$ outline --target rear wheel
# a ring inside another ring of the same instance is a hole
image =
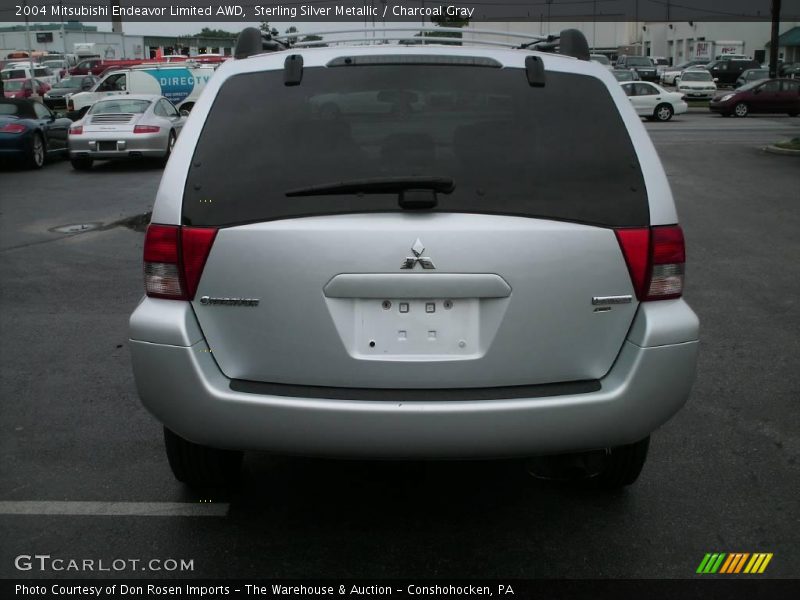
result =
[[[33,139],[31,145],[31,149],[27,161],[28,166],[33,169],[40,169],[43,167],[45,160],[45,146],[43,138],[40,133],[34,133]]]
[[[734,107],[733,112],[736,117],[743,118],[747,116],[749,112],[749,108],[748,105],[742,102],[738,102]]]
[[[668,121],[673,117],[674,111],[671,105],[667,104],[661,104],[656,107],[654,114],[655,119],[659,121],[664,122]]]
[[[92,168],[93,162],[92,158],[72,158],[71,163],[72,167],[76,170],[88,170]]]
[[[174,131],[170,131],[167,144],[166,152],[162,160],[162,164],[166,165],[171,155],[177,137]]]
[[[220,486],[231,484],[238,478],[243,457],[243,452],[213,448],[188,441],[165,427],[164,432],[164,437],[166,452],[171,469],[176,479],[191,487]]]

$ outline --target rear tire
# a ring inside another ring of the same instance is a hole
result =
[[[40,169],[44,166],[46,151],[44,140],[41,134],[37,132],[33,136],[31,144],[31,150],[26,162],[28,167],[32,169]]]
[[[176,479],[191,487],[213,487],[229,485],[237,480],[240,472],[244,452],[213,448],[188,441],[165,427],[164,432],[164,438],[167,457],[172,471]]]
[[[739,118],[743,118],[747,116],[749,112],[749,108],[747,104],[743,102],[739,102],[734,106],[733,111],[734,115]]]
[[[600,488],[607,489],[616,489],[630,485],[636,481],[640,474],[646,461],[649,447],[650,436],[633,444],[615,447],[606,449],[606,455],[605,464],[599,473],[591,481]]]
[[[671,105],[667,104],[661,104],[656,107],[653,115],[655,119],[661,122],[666,122],[670,120],[674,114],[674,110]]]
[[[73,169],[81,171],[88,170],[92,169],[93,161],[91,158],[72,158],[71,163]]]
[[[161,164],[165,166],[167,163],[171,155],[177,137],[174,131],[170,131],[168,139],[166,152],[164,156],[161,160]]]

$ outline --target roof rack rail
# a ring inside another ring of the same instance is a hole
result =
[[[390,38],[377,38],[362,36],[358,37],[349,37],[330,41],[329,44],[346,43],[362,43],[365,45],[381,45],[389,42],[404,45],[417,45],[434,44],[457,45],[481,45],[508,48],[513,48],[517,45],[502,42],[483,40],[461,40],[457,38],[442,36],[422,36],[418,37],[400,36],[393,36]],[[322,42],[318,41],[298,42],[290,46],[293,48],[318,47]]]
[[[309,36],[313,35],[324,36],[347,34],[363,34],[363,38],[380,43],[401,39],[412,38],[421,39],[434,36],[415,36],[414,33],[460,33],[469,35],[459,38],[445,36],[449,42],[481,43],[481,40],[476,40],[472,36],[476,34],[481,35],[520,39],[534,41],[545,40],[549,36],[518,33],[512,33],[499,30],[450,27],[411,25],[413,26],[396,26],[369,28],[364,27],[348,29],[283,34],[272,36],[277,40],[283,40],[287,42],[300,36]],[[350,41],[349,39],[322,40],[332,44]],[[510,47],[517,45],[509,42],[495,42],[495,44]],[[398,36],[393,34],[406,31],[406,35]],[[320,44],[320,40],[311,43]],[[300,43],[293,43],[294,47]]]
[[[267,52],[334,44],[358,43],[367,44],[378,44],[397,43],[407,45],[422,45],[431,43],[457,45],[483,45],[548,52],[555,52],[583,60],[589,61],[589,47],[586,39],[582,32],[576,29],[564,29],[560,34],[536,35],[488,29],[465,29],[454,27],[424,26],[414,25],[371,28],[358,28],[312,32],[277,34],[274,29],[272,33],[265,33],[254,27],[244,29],[238,36],[233,57],[240,59]],[[349,34],[353,36],[344,38],[307,41],[296,41],[299,36],[334,36]],[[481,39],[474,36],[490,36],[527,40],[522,43]],[[445,34],[459,33],[462,37],[452,37]]]

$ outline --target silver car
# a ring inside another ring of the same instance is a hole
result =
[[[69,130],[69,147],[72,166],[78,170],[90,169],[95,160],[142,158],[158,158],[166,163],[171,153],[176,140],[184,125],[187,113],[181,114],[170,101],[159,95],[131,95],[104,98],[93,104],[84,117],[75,123]]]
[[[592,481],[612,488],[633,483],[645,462],[650,434],[674,415],[689,398],[698,352],[698,318],[683,299],[685,245],[666,175],[648,134],[611,72],[591,61],[581,33],[568,33],[575,58],[537,50],[472,46],[368,45],[286,49],[229,61],[221,66],[199,100],[163,176],[144,244],[144,296],[130,318],[130,349],[141,402],[164,426],[167,455],[176,478],[191,485],[220,484],[236,476],[244,450],[333,457],[450,459],[571,455],[584,462]],[[374,104],[362,110],[335,110],[366,102]],[[331,110],[313,110],[322,97]]]

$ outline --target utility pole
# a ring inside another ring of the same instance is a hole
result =
[[[29,63],[32,95],[36,96],[37,90],[34,79],[34,64],[33,51],[30,34],[29,19],[27,15],[25,17],[26,45],[29,53]],[[25,0],[24,5],[27,9],[27,0]]]
[[[65,62],[67,59],[67,47],[66,36],[64,27],[63,8],[63,0],[59,0],[59,6],[61,10],[59,11],[60,17],[60,32],[62,40],[64,57],[63,58]]]
[[[781,0],[772,0],[771,12],[772,16],[769,68],[769,77],[774,78],[778,76],[778,62],[780,17],[781,7]]]

